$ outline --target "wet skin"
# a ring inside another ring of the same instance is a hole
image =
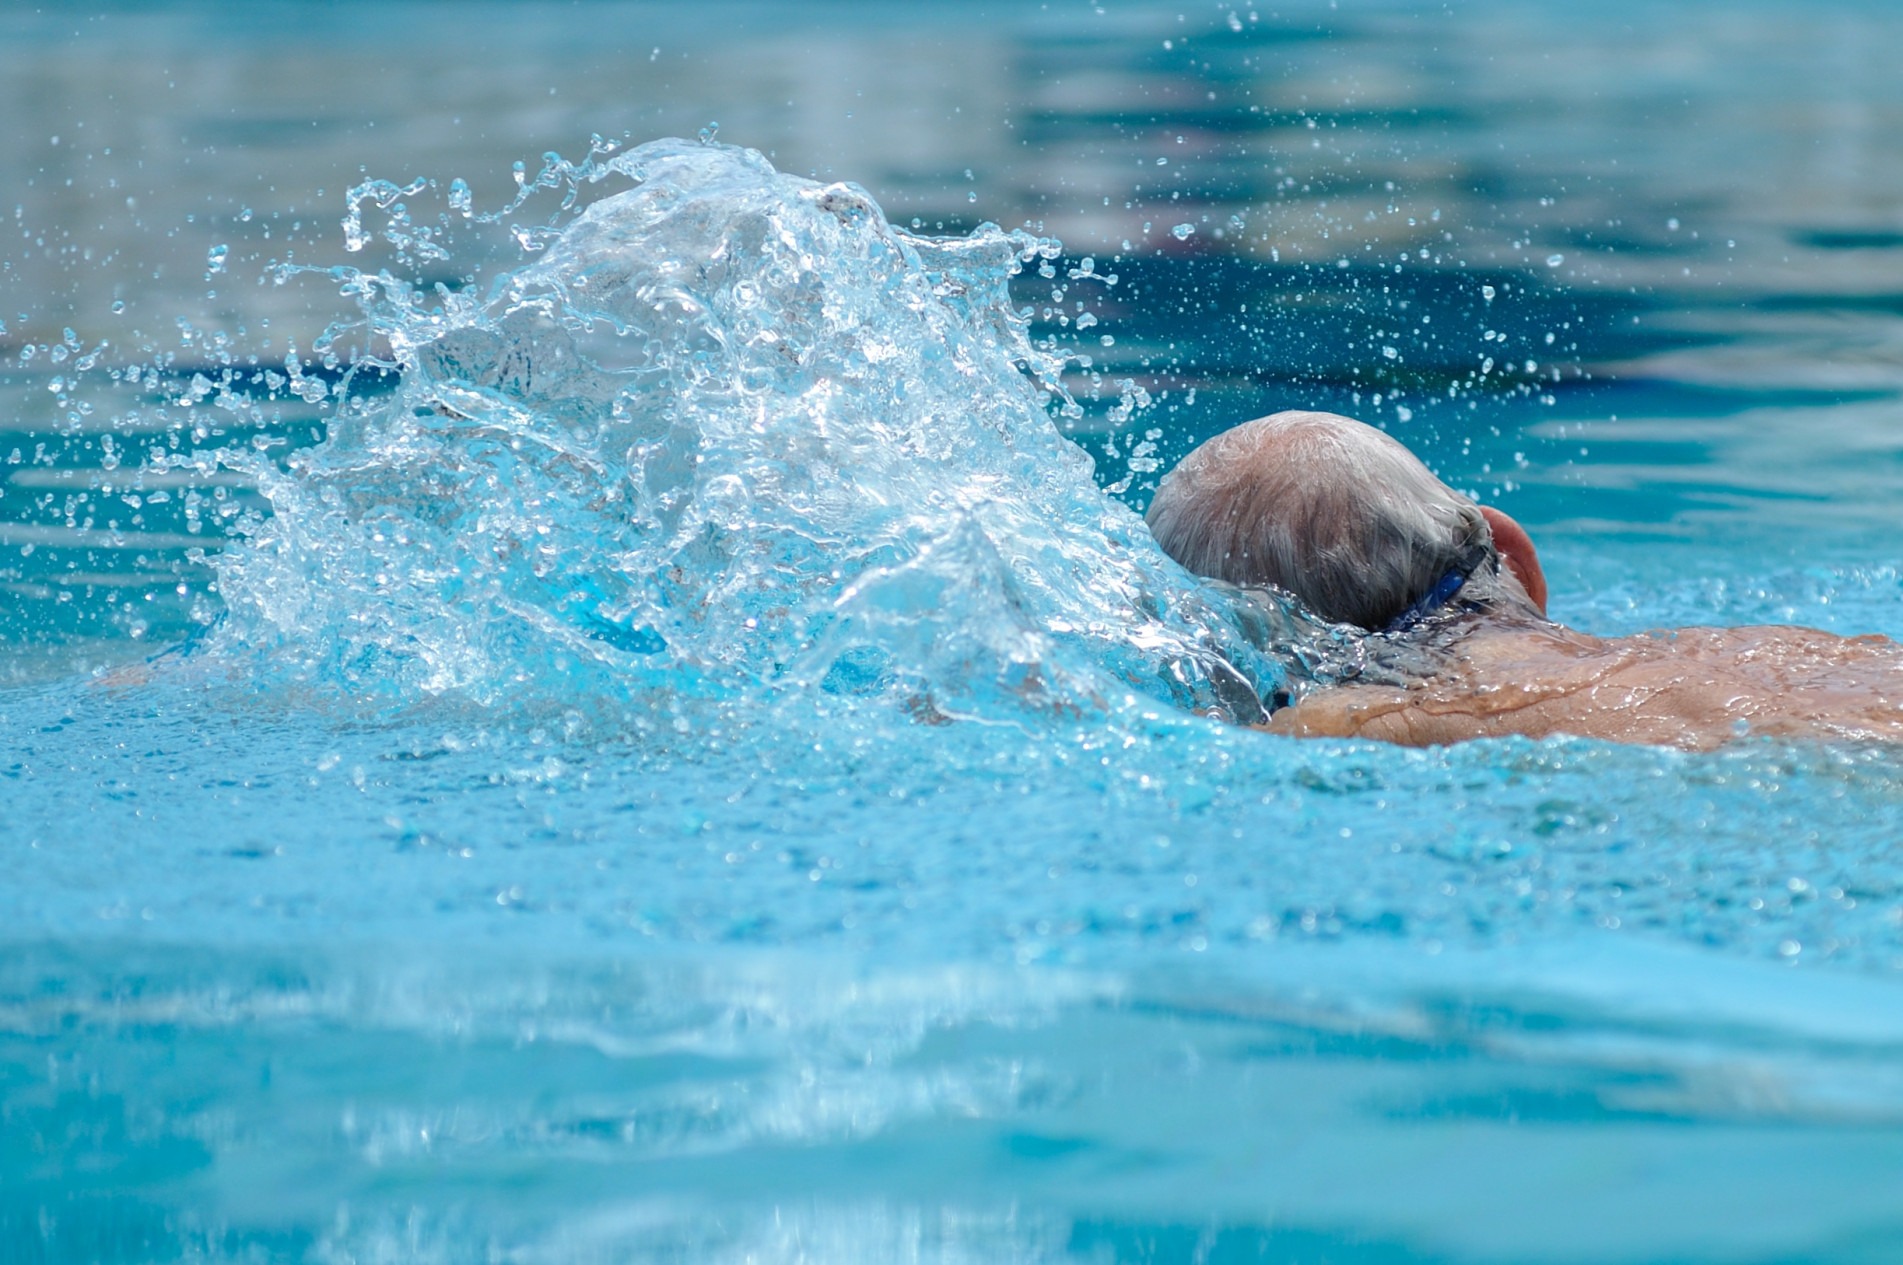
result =
[[[1583,634],[1546,619],[1547,585],[1533,540],[1510,515],[1477,505],[1503,568],[1497,591],[1464,612],[1446,611],[1429,625],[1396,634],[1400,649],[1423,656],[1406,671],[1420,678],[1407,685],[1348,684],[1324,688],[1277,712],[1262,729],[1290,736],[1364,738],[1415,746],[1440,745],[1487,737],[1571,735],[1600,740],[1707,750],[1747,736],[1903,744],[1903,646],[1882,636],[1845,637],[1795,626],[1692,627],[1610,639]],[[1254,497],[1223,478],[1264,478],[1272,487],[1289,467],[1337,500],[1382,495],[1379,486],[1360,491],[1380,468],[1402,486],[1413,477],[1405,466],[1395,474],[1393,440],[1352,419],[1328,414],[1286,413],[1260,419],[1217,439],[1200,465],[1195,452],[1166,481],[1158,496],[1180,498],[1166,517],[1175,539],[1187,505],[1228,520],[1273,522],[1290,498],[1286,492]],[[1458,497],[1403,450],[1403,455],[1444,497]],[[1308,530],[1307,519],[1277,524],[1290,537]],[[1336,432],[1332,445],[1307,442],[1317,430]],[[1388,464],[1367,464],[1371,446]]]
[[[1514,626],[1482,619],[1454,645],[1450,668],[1416,687],[1344,686],[1323,690],[1280,712],[1264,727],[1271,732],[1308,737],[1359,737],[1421,747],[1516,734],[1536,738],[1562,734],[1605,740],[1706,750],[1745,736],[1903,743],[1903,646],[1881,636],[1845,637],[1798,627],[1693,628],[1612,639],[1594,638],[1554,624]]]
[[[1903,743],[1903,647],[1882,636],[1845,637],[1795,626],[1691,627],[1613,639],[1596,638],[1553,623],[1481,615],[1453,647],[1449,667],[1415,687],[1343,686],[1322,691],[1275,715],[1265,729],[1289,735],[1368,738],[1414,746],[1442,745],[1484,737],[1570,735],[1604,740],[1707,750],[1746,736]],[[1481,507],[1503,560],[1543,616],[1548,588],[1531,539],[1516,521],[1492,507]]]

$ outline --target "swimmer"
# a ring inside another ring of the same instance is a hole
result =
[[[1318,687],[1274,714],[1264,729],[1287,735],[1369,738],[1419,747],[1484,737],[1566,735],[1704,750],[1747,735],[1823,740],[1903,742],[1903,647],[1881,636],[1845,637],[1798,627],[1696,627],[1610,639],[1586,635],[1546,619],[1547,586],[1532,540],[1513,518],[1449,489],[1397,440],[1357,421],[1326,413],[1285,412],[1240,425],[1201,445],[1164,479],[1148,512],[1150,528],[1165,552],[1193,573],[1248,587],[1273,586],[1294,595],[1315,615],[1371,633],[1393,659],[1419,665],[1403,684],[1346,683]]]

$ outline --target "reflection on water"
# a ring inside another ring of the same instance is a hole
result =
[[[60,1068],[54,1083],[12,1099],[13,1136],[59,1141],[80,1177],[60,1188],[0,1149],[0,1245],[23,1259],[734,1261],[1346,1262],[1415,1265],[1472,1261],[1880,1261],[1901,1226],[1885,1182],[1897,1159],[1894,1015],[1850,1017],[1885,994],[1849,980],[1823,991],[1839,1016],[1773,975],[1733,971],[1734,995],[1653,984],[1609,1014],[1585,964],[1536,955],[1514,981],[1473,989],[1471,962],[1423,964],[1352,1013],[1305,998],[1293,970],[1340,970],[1328,954],[1290,953],[1287,980],[1248,997],[1161,980],[1121,990],[1083,976],[970,968],[852,975],[820,961],[699,968],[664,962],[594,970],[537,959],[498,989],[488,963],[420,958],[395,973],[338,957],[294,960],[267,951],[207,990],[204,954],[132,951],[139,991],[86,954],[35,953],[0,974],[0,1060],[41,1052]],[[1841,1228],[1822,1238],[1800,1217],[1739,1216],[1739,1199],[1813,1211]],[[1715,1057],[1705,1034],[1722,1025],[1752,1049],[1748,1062]],[[381,1075],[338,1084],[344,1062],[380,1064]]]
[[[220,6],[111,6],[84,19],[18,10],[7,14],[7,134],[0,164],[14,176],[17,280],[53,321],[66,300],[86,332],[124,329],[106,313],[115,297],[153,328],[182,313],[230,331],[261,315],[291,319],[283,299],[243,292],[241,263],[333,245],[342,192],[364,172],[394,178],[463,176],[484,204],[508,191],[507,162],[581,147],[590,133],[641,140],[719,123],[723,139],[762,149],[784,170],[863,183],[899,223],[916,216],[926,228],[1034,221],[1081,253],[1231,253],[1330,263],[1400,260],[1432,267],[1524,266],[1576,285],[1642,284],[1700,296],[1893,299],[1902,177],[1891,150],[1903,99],[1883,51],[1897,46],[1903,17],[1883,3],[1746,4],[1679,12],[1620,2],[1583,24],[1565,6],[1486,3],[1445,11],[1401,3],[987,6],[955,3],[904,16],[842,5],[775,6],[715,1],[686,12],[672,5],[488,5],[481,21],[450,22],[435,5],[332,5],[318,29],[303,5],[264,6],[256,34],[234,27]],[[230,250],[218,297],[202,294],[209,250]]]

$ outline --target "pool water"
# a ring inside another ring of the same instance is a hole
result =
[[[1534,531],[1562,621],[1605,634],[1690,623],[1789,622],[1903,638],[1903,428],[1893,78],[1876,54],[1900,20],[1880,5],[1759,5],[1684,20],[1617,5],[1588,32],[1556,7],[1089,7],[1008,16],[965,5],[867,21],[853,9],[510,8],[453,31],[430,5],[390,5],[363,64],[226,28],[212,9],[4,19],[34,75],[114,87],[33,98],[58,146],[17,147],[0,399],[0,1258],[28,1261],[1882,1262],[1903,1252],[1903,765],[1889,749],[1743,741],[1704,755],[1556,738],[1421,750],[1275,739],[1241,727],[1272,689],[1354,659],[1340,632],[1196,582],[1155,551],[1138,514],[1167,465],[1224,425],[1297,404],[1364,415]],[[424,34],[442,41],[429,105],[385,63]],[[506,81],[473,70],[501,41],[522,58]],[[507,165],[549,129],[565,157]]]

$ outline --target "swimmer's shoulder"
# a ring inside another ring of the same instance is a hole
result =
[[[1591,717],[1600,687],[1658,649],[1592,637],[1543,620],[1476,626],[1442,648],[1436,673],[1408,686],[1348,684],[1315,691],[1272,717],[1265,730],[1288,736],[1362,738],[1414,746],[1446,745],[1486,737],[1517,735],[1539,738],[1558,733],[1598,733]]]

